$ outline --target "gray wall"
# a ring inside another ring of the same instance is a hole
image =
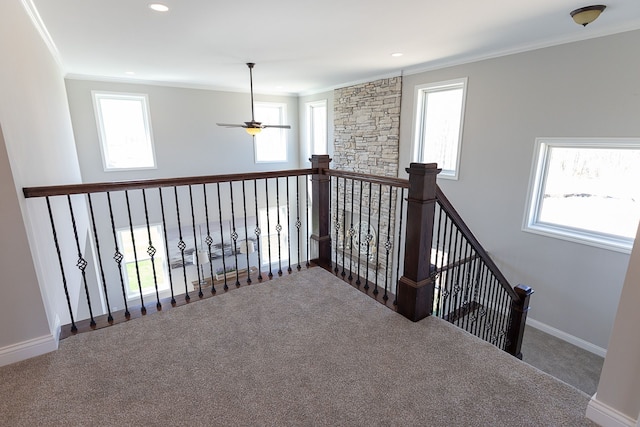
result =
[[[330,157],[333,157],[334,125],[334,93],[332,91],[298,97],[298,109],[300,128],[300,167],[305,168],[310,167],[309,159],[311,155],[306,136],[308,131],[306,116],[306,108],[305,104],[310,102],[323,100],[327,100],[327,125],[328,153]]]
[[[626,274],[619,307],[616,318],[596,395],[590,403],[587,413],[593,420],[600,421],[592,415],[597,415],[599,411],[591,411],[591,409],[603,410],[599,403],[606,405],[618,411],[633,420],[640,419],[640,335],[637,330],[640,317],[637,306],[640,296],[640,227],[636,235],[635,244],[631,254],[631,260]]]
[[[57,339],[52,334],[55,330],[57,312],[64,309],[64,297],[59,281],[59,270],[50,252],[40,252],[51,235],[47,213],[42,204],[31,200],[25,200],[21,192],[22,187],[39,185],[77,183],[80,178],[64,84],[60,69],[33,25],[20,0],[0,1],[0,55],[3,59],[3,65],[0,69],[0,125],[2,133],[0,155],[0,191],[2,195],[1,229],[0,287],[2,294],[0,304],[0,364],[55,349]],[[70,278],[70,286],[77,286],[76,278]]]
[[[122,180],[207,175],[297,168],[299,164],[298,137],[298,97],[269,96],[256,94],[256,101],[287,103],[288,124],[293,127],[288,132],[288,163],[255,163],[252,137],[240,128],[225,128],[217,126],[215,122],[230,123],[242,123],[251,119],[250,98],[248,93],[239,93],[157,86],[67,79],[66,84],[76,143],[84,183]],[[91,90],[148,94],[157,165],[157,169],[133,171],[112,171],[106,173],[103,169],[99,141],[91,94]]]
[[[400,165],[408,165],[413,141],[415,85],[468,76],[468,86],[459,181],[439,179],[439,184],[513,284],[522,283],[535,288],[529,317],[559,331],[549,330],[563,336],[567,334],[602,348],[606,348],[630,255],[528,233],[521,231],[536,137],[640,137],[640,90],[638,45],[640,41],[640,30],[607,37],[553,47],[404,77],[401,125]]]

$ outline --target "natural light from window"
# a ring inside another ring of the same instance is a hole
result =
[[[320,101],[314,101],[306,104],[307,116],[307,132],[309,155],[324,155],[328,154],[327,125],[327,100],[322,100]]]
[[[276,128],[266,128],[259,133],[254,139],[255,153],[255,163],[264,163],[287,162],[287,130]],[[256,121],[266,124],[279,125],[284,125],[286,116],[286,104],[276,103],[255,103],[255,115]]]
[[[536,162],[533,173],[529,207],[525,221],[525,230],[623,251],[630,251],[640,218],[640,144],[640,140],[609,139],[605,140],[575,140],[573,139],[538,139]]]
[[[124,270],[125,288],[128,299],[139,297],[141,286],[143,296],[155,292],[156,281],[159,292],[169,289],[168,274],[162,228],[159,224],[149,225],[149,231],[146,226],[133,228],[133,239],[130,228],[118,230],[118,236],[122,253],[124,257],[122,263]],[[155,251],[152,262],[149,252],[149,233],[151,237],[152,246]],[[138,284],[138,272],[140,277],[140,288]],[[138,268],[136,271],[136,256],[138,263]],[[155,267],[155,279],[154,276],[154,265]]]
[[[429,163],[437,163],[442,170],[439,176],[457,178],[458,174],[465,96],[466,79],[459,79],[450,81],[418,86],[416,90],[416,113],[415,152],[414,157],[418,162]]]
[[[128,169],[147,169],[156,167],[148,105],[147,95],[97,92],[93,92],[94,106],[98,128],[104,167],[105,171]]]

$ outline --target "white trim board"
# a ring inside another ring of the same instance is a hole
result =
[[[526,325],[540,330],[553,336],[576,346],[599,356],[606,357],[607,350],[582,339],[574,336],[536,320],[531,318],[527,318]]]
[[[34,357],[57,350],[59,344],[52,334],[51,334],[10,345],[0,349],[0,366],[4,366]]]
[[[632,419],[624,414],[602,402],[597,399],[597,392],[590,400],[585,414],[587,418],[597,423],[603,427],[636,427],[640,421],[640,419],[637,421]]]

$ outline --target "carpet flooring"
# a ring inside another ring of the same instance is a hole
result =
[[[533,327],[527,326],[524,336],[522,348],[523,356],[523,361],[573,386],[591,396],[596,393],[604,358],[544,332]]]
[[[572,387],[433,316],[415,324],[372,300],[318,267],[263,283],[246,286],[213,298],[63,340],[59,351],[0,368],[0,424],[8,426],[170,425],[175,426],[444,426],[592,426],[583,416],[590,396]]]

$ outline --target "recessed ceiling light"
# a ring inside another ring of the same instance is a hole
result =
[[[166,12],[169,10],[168,6],[165,5],[160,3],[152,3],[148,5],[149,8],[155,11],[162,12]]]
[[[392,53],[391,56],[394,57],[399,57],[403,56],[403,53],[399,52],[394,52],[396,53]]]
[[[131,71],[126,71],[125,74],[130,76],[135,75],[135,72]]]

